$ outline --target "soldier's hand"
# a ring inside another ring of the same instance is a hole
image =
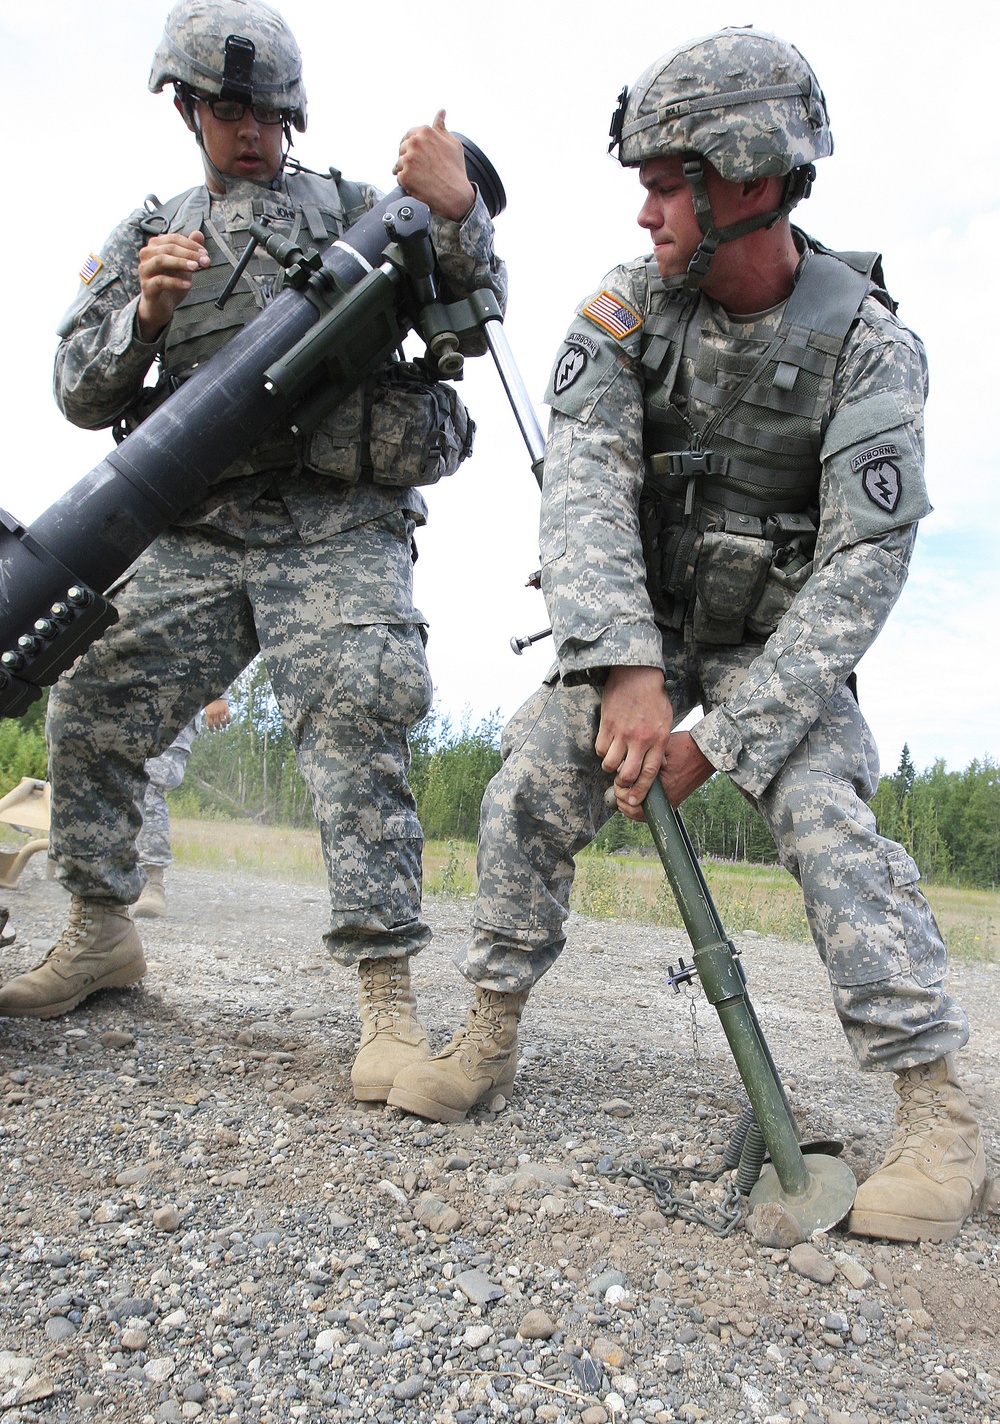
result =
[[[672,807],[677,807],[699,786],[703,784],[715,773],[716,768],[704,755],[688,732],[675,732],[669,738],[665,750],[660,778]]]
[[[204,708],[205,721],[209,730],[213,732],[223,730],[231,724],[231,712],[228,702],[223,698],[216,698]]]
[[[174,311],[190,290],[192,274],[199,268],[211,264],[202,233],[196,230],[189,234],[167,233],[151,237],[139,254],[138,272],[140,287],[137,322],[140,339],[148,343],[154,342],[170,321]]]
[[[661,767],[673,720],[673,710],[665,688],[662,669],[649,667],[615,667],[609,674],[602,697],[601,719],[595,749],[605,771],[614,774],[614,790],[618,809],[629,819],[644,820],[641,803]]]
[[[399,157],[393,171],[401,186],[413,197],[427,204],[436,215],[459,222],[468,214],[475,201],[475,190],[466,173],[464,151],[460,140],[448,131],[445,125],[445,109],[436,114],[432,125],[415,127],[407,131],[400,143]]]

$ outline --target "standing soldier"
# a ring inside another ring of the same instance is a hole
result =
[[[144,887],[132,909],[132,918],[160,918],[168,913],[164,880],[165,870],[173,861],[167,792],[177,789],[183,783],[195,736],[205,728],[212,732],[224,730],[231,723],[231,711],[227,693],[215,698],[190,721],[160,756],[147,759],[144,768],[147,778],[142,807],[142,825],[137,841],[138,861],[146,877]]]
[[[622,98],[611,131],[623,165],[637,168],[646,196],[638,221],[654,241],[653,256],[616,268],[578,309],[553,368],[541,527],[543,582],[560,668],[506,727],[503,767],[487,789],[482,816],[474,935],[460,966],[477,988],[467,1027],[439,1057],[400,1072],[388,1101],[431,1118],[456,1121],[485,1094],[514,1081],[517,1025],[530,989],[561,952],[575,857],[617,806],[634,820],[657,773],[675,806],[716,771],[726,772],[767,820],[784,864],[802,885],[810,929],[829,974],[836,1009],[860,1067],[893,1071],[898,1099],[896,1136],[882,1166],[860,1188],[849,1225],[860,1234],[936,1240],[953,1238],[982,1195],[986,1164],[978,1126],[956,1079],[951,1053],[967,1041],[967,1017],[945,990],[946,950],[907,852],[879,835],[866,802],[877,784],[877,753],[855,697],[854,667],[879,633],[904,583],[917,521],[929,511],[921,465],[926,366],[922,343],[895,316],[875,254],[832,254],[788,221],[833,146],[824,97],[811,69],[792,45],[753,29],[730,28],[684,46],[655,63]],[[670,729],[700,703],[705,715],[690,733]]]
[[[227,469],[207,499],[155,542],[114,591],[121,619],[52,690],[48,727],[53,802],[51,856],[73,899],[67,928],[40,965],[0,989],[0,1014],[47,1017],[67,1012],[98,988],[134,984],[146,971],[141,943],[127,912],[144,885],[135,850],[145,759],[163,750],[198,710],[261,651],[319,821],[332,901],[327,946],[340,963],[359,966],[363,1034],[352,1076],[358,1098],[383,1100],[401,1064],[427,1054],[427,1039],[415,1015],[407,962],[431,937],[421,917],[421,832],[409,786],[407,730],[427,712],[431,698],[423,619],[412,603],[413,529],[427,517],[419,487],[453,471],[471,450],[473,426],[452,387],[428,381],[411,365],[392,361],[307,437],[277,426]],[[198,144],[205,182],[178,197],[134,212],[84,264],[80,294],[62,322],[55,371],[55,396],[66,416],[81,427],[131,429],[279,292],[284,273],[259,247],[224,309],[215,305],[248,241],[251,221],[264,218],[280,234],[320,247],[334,240],[377,201],[376,189],[287,163],[292,131],[307,127],[299,48],[282,17],[260,0],[182,0],[169,12],[148,87],[173,86],[175,107]],[[505,280],[485,206],[466,174],[462,145],[444,126],[444,112],[403,136],[395,169],[401,185],[432,209],[432,236],[446,301],[489,284],[503,301]],[[155,387],[142,384],[154,359],[160,368]]]

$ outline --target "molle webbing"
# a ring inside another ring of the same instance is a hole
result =
[[[832,407],[834,376],[844,343],[867,293],[882,294],[869,275],[878,258],[850,253],[850,263],[812,247],[774,332],[748,324],[748,337],[719,331],[699,300],[672,298],[657,280],[655,266],[650,265],[650,310],[645,319],[642,360],[645,372],[644,435],[647,465],[640,513],[649,590],[660,620],[680,629],[690,617],[701,543],[709,531],[769,541],[773,551],[795,542],[797,557],[809,559],[816,528],[805,512],[817,508],[820,473],[819,449]]]
[[[843,344],[865,296],[873,288],[868,276],[830,254],[812,252],[786,305],[781,325],[773,340],[711,339],[691,330],[687,349],[693,358],[693,378],[685,394],[687,423],[674,402],[686,336],[699,310],[654,291],[642,360],[647,372],[644,431],[650,466],[649,491],[690,502],[688,484],[673,456],[693,446],[712,453],[708,465],[697,477],[697,492],[704,502],[761,516],[791,509],[805,509],[815,501],[819,477],[819,450],[831,407],[834,374]]]
[[[216,202],[200,224],[212,265],[193,274],[191,291],[176,310],[167,334],[163,363],[166,376],[179,379],[221,347],[281,290],[285,273],[261,247],[256,249],[241,279],[222,310],[215,305],[249,241],[250,222],[267,216],[276,230],[293,240],[322,248],[345,229],[344,204],[335,181],[297,173],[286,180],[287,194],[279,191],[248,194],[246,184],[237,199],[224,198]]]

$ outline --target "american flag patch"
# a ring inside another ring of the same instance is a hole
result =
[[[642,317],[627,303],[608,290],[603,290],[583,306],[582,313],[620,341],[642,326]]]
[[[91,253],[81,267],[79,274],[80,278],[85,284],[89,284],[104,265],[102,259],[95,254]]]

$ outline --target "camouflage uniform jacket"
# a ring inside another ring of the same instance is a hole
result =
[[[239,538],[251,503],[270,486],[276,486],[301,537],[310,544],[401,508],[419,524],[426,520],[426,505],[420,492],[405,483],[379,485],[359,475],[363,394],[359,390],[334,412],[310,438],[295,463],[280,469],[259,450],[233,463],[213,489],[211,496],[186,514],[183,524],[206,524]],[[147,212],[139,208],[117,226],[100,250],[101,268],[89,287],[84,286],[60,325],[54,375],[54,396],[65,417],[82,428],[95,429],[115,424],[138,398],[153,360],[162,359],[170,327],[152,344],[140,340],[135,319],[139,300],[138,255],[148,238],[140,225]],[[479,194],[462,223],[432,217],[432,238],[448,300],[482,286],[492,286],[502,304],[506,298],[506,270],[493,251],[493,227]],[[225,198],[210,194],[205,186],[191,190],[171,221],[170,228],[187,232],[200,225],[199,214],[211,214],[217,228],[227,231],[226,208],[249,198],[295,205],[285,186],[273,192],[234,179]],[[373,186],[358,185],[368,209],[381,197]],[[441,388],[457,403],[451,388]]]
[[[840,352],[820,456],[818,532],[811,574],[753,660],[738,691],[692,729],[695,741],[712,764],[753,795],[760,796],[879,633],[905,581],[916,521],[929,510],[923,479],[923,404],[926,394],[926,363],[921,341],[876,300],[867,296]],[[615,268],[602,282],[610,302],[596,311],[609,325],[582,315],[595,298],[581,304],[555,366],[547,397],[553,406],[546,456],[541,531],[543,582],[562,677],[566,683],[601,679],[612,665],[656,666],[662,662],[662,643],[646,582],[640,509],[645,471],[643,432],[645,386],[640,319],[649,311],[651,290],[645,259]],[[697,342],[773,337],[785,304],[757,318],[734,318],[703,296],[696,302],[688,330]],[[881,508],[862,490],[866,460],[888,448],[900,482],[893,510]],[[684,360],[674,388],[696,424],[691,362]],[[634,313],[616,324],[612,311],[615,300],[623,300]],[[567,356],[582,369],[567,380]]]

